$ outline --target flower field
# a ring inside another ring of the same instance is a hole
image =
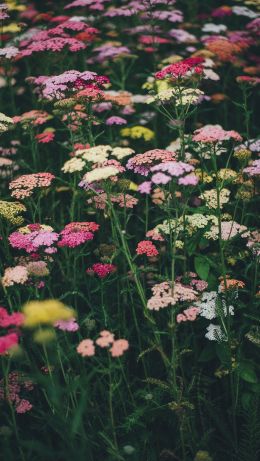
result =
[[[259,212],[260,170],[259,105],[260,64],[259,49],[260,27],[260,0],[184,0],[7,0],[0,4],[0,311],[0,459],[7,461],[247,461],[258,461],[260,454],[260,315],[260,283],[258,273],[260,250]]]

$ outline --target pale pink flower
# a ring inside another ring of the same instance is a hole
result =
[[[112,357],[119,357],[123,355],[126,350],[128,350],[129,346],[129,344],[127,340],[123,339],[119,339],[114,341],[110,350]]]
[[[86,340],[82,340],[77,347],[77,352],[83,357],[90,357],[95,355],[95,348],[93,340],[89,339],[84,339]]]

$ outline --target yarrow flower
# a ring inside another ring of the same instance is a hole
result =
[[[177,323],[180,323],[188,321],[195,321],[200,311],[198,308],[194,307],[190,307],[182,312],[183,313],[178,314],[176,318]]]
[[[73,222],[66,225],[65,227],[60,233],[61,240],[57,243],[59,247],[65,247],[74,248],[80,245],[85,243],[90,240],[93,240],[94,236],[94,232],[95,232],[99,229],[99,225],[94,222]]]
[[[157,256],[159,253],[155,246],[152,242],[144,240],[144,241],[139,242],[137,247],[136,252],[139,256],[140,255],[144,254],[148,256],[148,257]]]
[[[115,265],[106,263],[96,263],[91,266],[91,268],[86,269],[86,273],[90,275],[94,273],[95,274],[100,278],[102,279],[115,272],[117,268],[116,267]]]
[[[59,320],[54,323],[54,326],[59,329],[63,331],[65,331],[74,332],[79,330],[79,326],[75,318],[72,318],[68,320]]]
[[[34,387],[33,382],[24,375],[15,371],[10,372],[5,379],[4,377],[0,382],[0,399],[9,403],[9,405],[13,406],[16,413],[21,414],[28,412],[32,409],[32,405],[28,400],[21,397],[21,392],[29,392],[33,391]]]
[[[146,152],[142,154],[138,154],[128,160],[127,165],[126,164],[127,169],[132,170],[136,173],[138,173],[142,175],[147,176],[150,171],[152,167],[158,163],[161,164],[161,163],[170,162],[175,160],[175,153],[173,152],[161,149],[153,149]]]
[[[105,124],[109,126],[116,125],[123,125],[127,124],[127,120],[121,117],[117,116],[112,116],[108,118],[105,123],[107,123]]]
[[[96,345],[102,348],[109,348],[108,350],[112,357],[119,357],[123,355],[125,351],[129,349],[129,344],[127,340],[123,339],[115,339],[114,334],[107,330],[100,331],[100,336],[95,340]],[[77,347],[77,352],[84,357],[89,357],[94,356],[96,351],[94,341],[90,339],[83,339]]]
[[[156,79],[162,79],[170,77],[171,78],[180,78],[189,77],[193,74],[201,75],[203,72],[203,67],[200,65],[203,63],[204,59],[200,57],[194,58],[188,58],[176,63],[166,66],[163,70],[159,71],[155,74]]]
[[[192,302],[197,299],[197,291],[191,287],[185,286],[181,283],[177,282],[172,286],[170,282],[163,282],[159,284],[156,284],[152,289],[153,296],[148,300],[147,306],[149,310],[159,310],[166,307],[170,305],[174,305],[179,302],[186,302],[184,301]]]
[[[41,301],[30,301],[22,307],[22,311],[24,315],[24,326],[29,328],[33,328],[38,326],[42,324],[45,325],[54,325],[58,321],[64,320],[66,321],[75,318],[74,310],[68,307],[61,302],[57,300],[53,299]]]
[[[22,204],[18,202],[9,202],[0,200],[0,217],[3,218],[11,223],[11,224],[16,225],[20,225],[23,223],[24,219],[21,215],[21,213],[25,212],[26,210],[25,206]]]
[[[242,137],[237,132],[233,130],[227,131],[223,129],[220,125],[205,125],[205,126],[199,129],[195,130],[195,134],[194,134],[192,139],[196,142],[209,143],[215,143],[224,141],[232,139],[236,141],[242,141]]]
[[[52,227],[39,224],[31,224],[24,227],[20,228],[16,231],[10,234],[8,239],[12,247],[19,249],[24,249],[28,253],[38,252],[36,251],[42,250],[46,253],[53,253],[57,251],[57,250],[53,245],[58,241],[59,235],[58,233],[54,232]]]
[[[9,189],[12,191],[10,195],[18,199],[23,199],[27,197],[30,197],[35,189],[44,187],[49,187],[55,177],[52,173],[36,173],[32,174],[23,175],[14,180],[9,183]]]

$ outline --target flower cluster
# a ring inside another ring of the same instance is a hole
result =
[[[9,187],[11,191],[11,196],[19,199],[23,199],[32,195],[34,190],[40,188],[46,188],[50,186],[52,182],[55,177],[52,173],[34,173],[32,174],[23,175],[14,180],[10,182]]]
[[[123,355],[125,351],[129,349],[129,344],[127,340],[123,339],[114,339],[114,334],[106,330],[100,331],[100,335],[95,342],[99,347],[104,348],[109,348],[108,350],[112,357],[119,357]],[[77,352],[83,357],[90,357],[95,355],[95,348],[94,341],[90,339],[86,339],[81,341],[77,348]]]

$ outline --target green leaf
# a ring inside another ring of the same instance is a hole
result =
[[[253,365],[249,362],[248,362],[245,361],[240,363],[239,370],[238,370],[240,378],[249,383],[251,383],[255,384],[258,382],[256,373]]]
[[[210,266],[208,262],[205,257],[201,256],[196,256],[194,261],[195,269],[196,272],[202,280],[207,280],[209,274]]]

